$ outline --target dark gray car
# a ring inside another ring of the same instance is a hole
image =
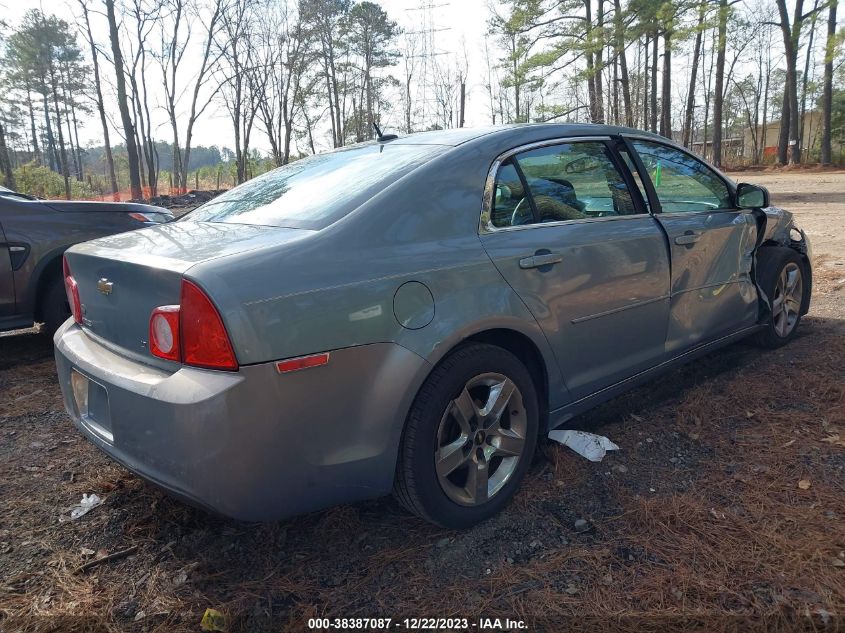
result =
[[[62,255],[70,245],[95,238],[145,227],[173,219],[171,212],[163,208],[136,203],[41,200],[0,187],[0,331],[30,327],[37,322],[43,322],[45,331],[51,336],[62,322],[70,316],[62,274]]]
[[[237,187],[175,222],[75,246],[66,252],[66,283],[75,314],[55,335],[58,373],[67,409],[81,431],[98,447],[145,478],[192,502],[246,520],[274,519],[393,491],[408,509],[443,526],[465,527],[492,515],[513,496],[531,461],[539,437],[589,408],[689,359],[749,336],[768,348],[789,342],[809,304],[811,278],[809,243],[788,212],[769,207],[765,189],[737,184],[669,140],[633,130],[589,125],[527,125],[427,133],[347,148],[296,162]]]

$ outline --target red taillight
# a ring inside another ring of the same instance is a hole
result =
[[[200,288],[187,280],[183,280],[181,290],[181,316],[180,321],[182,342],[183,362],[190,365],[215,369],[237,370],[238,365],[229,338],[220,316],[213,304]]]
[[[199,367],[226,370],[238,370],[238,365],[226,329],[218,312],[204,292],[193,283],[182,279],[180,305],[176,306],[162,306],[155,309],[150,317],[150,351],[155,356]]]
[[[78,285],[71,273],[70,267],[67,258],[63,256],[63,271],[64,281],[67,299],[69,304],[74,321],[78,324],[82,324],[82,315],[81,302],[79,296]]]
[[[149,330],[150,352],[155,356],[177,362],[181,360],[180,333],[180,306],[175,305],[156,307],[151,316]]]

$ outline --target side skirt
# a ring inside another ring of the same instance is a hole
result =
[[[550,412],[549,417],[549,430],[556,429],[572,418],[651,380],[660,375],[677,367],[709,353],[743,339],[766,327],[765,325],[753,325],[726,336],[693,348],[675,357],[602,389],[592,394]]]
[[[10,330],[31,328],[34,324],[32,316],[12,315],[13,316],[0,317],[0,332]]]

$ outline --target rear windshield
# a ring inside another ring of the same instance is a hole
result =
[[[406,145],[372,144],[312,156],[279,168],[251,180],[225,193],[182,217],[191,221],[235,223],[309,229],[320,229],[334,222],[359,206],[385,187],[447,148],[439,145]]]

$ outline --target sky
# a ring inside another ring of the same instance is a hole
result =
[[[487,74],[487,66],[483,50],[489,10],[489,0],[375,0],[405,31],[421,31],[428,21],[433,29],[434,47],[438,52],[463,56],[466,50],[468,71],[466,126],[485,125],[490,123],[486,102],[486,94],[483,84]],[[76,0],[0,0],[0,12],[7,23],[13,25],[18,23],[29,9],[40,8],[47,14],[53,14],[73,24],[81,13]],[[213,145],[233,147],[234,139],[226,110],[221,104],[213,103],[194,127],[193,145]],[[92,115],[80,131],[80,140],[83,145],[102,144],[102,131],[97,117]],[[170,141],[171,132],[165,111],[160,107],[152,116],[155,128],[154,137]],[[154,73],[150,86],[151,104],[165,101],[158,74]],[[269,153],[270,146],[257,125],[250,146]],[[105,20],[94,22],[94,29],[102,28],[95,36],[96,40],[104,44],[108,42]],[[106,101],[111,102],[112,120],[118,120],[116,104],[107,96]],[[187,55],[184,62],[186,70],[191,60],[197,67],[200,61],[197,53],[192,60]],[[80,36],[78,41],[89,58],[87,42]],[[401,120],[401,113],[398,109],[394,115],[397,125]],[[195,45],[200,48],[201,34],[197,33]],[[88,0],[93,7],[102,4],[96,0]],[[394,75],[399,76],[402,69],[397,68]],[[422,6],[429,6],[425,11],[418,10]],[[322,142],[323,150],[328,148],[327,143]],[[185,108],[190,105],[185,98]],[[386,127],[391,127],[388,119]]]

